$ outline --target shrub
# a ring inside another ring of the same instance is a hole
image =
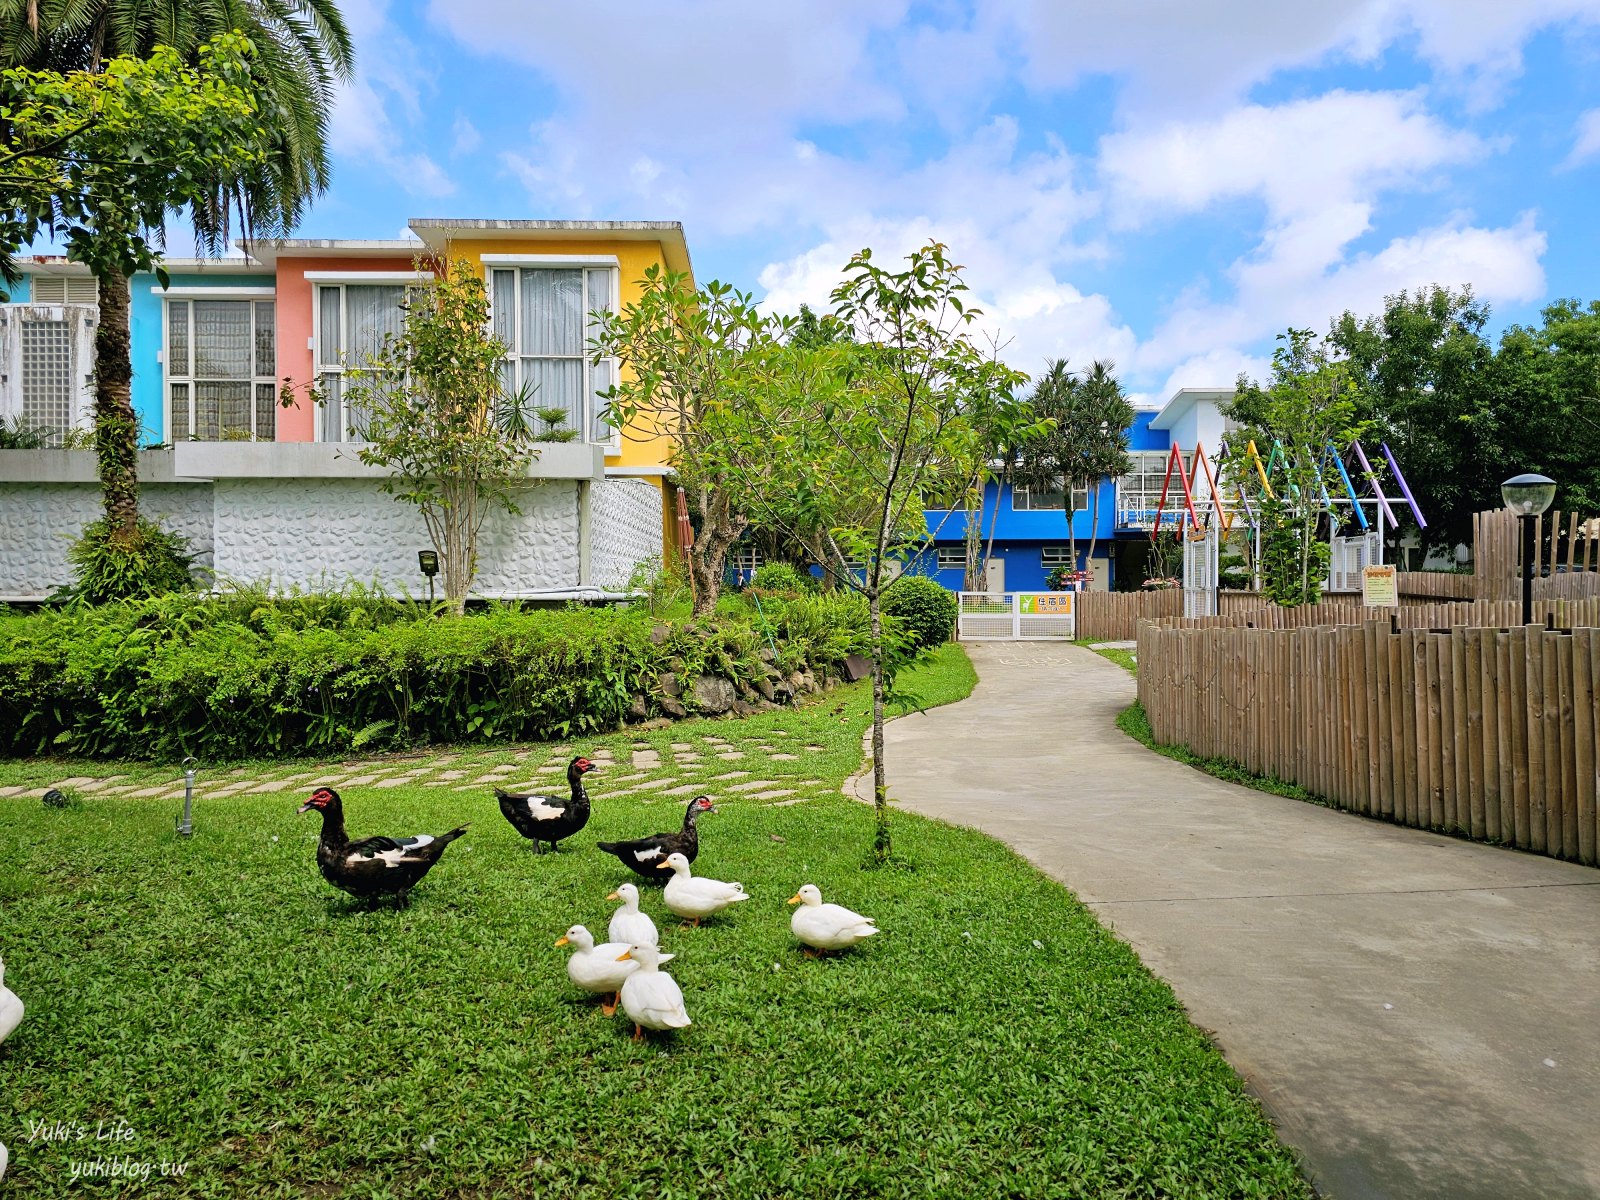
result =
[[[60,598],[81,599],[93,604],[191,590],[194,585],[190,572],[193,562],[184,539],[140,517],[132,543],[116,543],[110,536],[110,528],[104,518],[86,525],[67,553],[75,572],[74,582]]]
[[[883,612],[897,619],[904,629],[915,648],[931,648],[949,640],[956,620],[958,608],[956,596],[927,576],[907,575],[896,580],[885,590],[882,600]]]
[[[502,604],[461,618],[431,619],[423,606],[399,603],[367,590],[276,599],[245,588],[217,598],[181,593],[137,601],[0,616],[0,754],[62,753],[142,759],[197,757],[208,763],[248,757],[400,747],[435,742],[475,742],[561,738],[621,726],[636,693],[650,694],[661,673],[718,674],[738,682],[761,678],[770,636],[782,669],[836,670],[846,655],[867,649],[865,613],[816,596],[774,605],[759,630],[750,615],[718,615],[659,624],[645,608],[524,610]]]
[[[809,574],[803,573],[790,563],[776,561],[763,564],[753,573],[749,586],[763,591],[784,592],[799,592],[812,590],[814,582]]]

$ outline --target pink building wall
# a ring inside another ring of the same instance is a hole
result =
[[[314,333],[314,283],[305,278],[307,271],[333,271],[355,273],[382,271],[411,271],[415,265],[410,257],[379,258],[369,257],[277,257],[276,267],[277,373],[280,380],[289,379],[299,397],[295,406],[278,410],[275,440],[282,442],[314,442],[318,407],[306,397],[303,389],[316,379],[311,341]]]

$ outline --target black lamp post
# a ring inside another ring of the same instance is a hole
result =
[[[1518,515],[1522,523],[1522,617],[1524,626],[1532,623],[1532,584],[1535,543],[1535,522],[1549,507],[1553,500],[1556,488],[1555,481],[1543,475],[1524,473],[1502,483],[1502,496],[1507,508]]]
[[[420,571],[428,580],[430,607],[434,602],[434,579],[439,570],[439,563],[437,551],[430,549],[418,551],[418,562]]]

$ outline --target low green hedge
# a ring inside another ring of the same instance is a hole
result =
[[[768,674],[768,659],[780,672],[826,671],[868,647],[866,607],[852,596],[804,596],[766,605],[763,614],[722,612],[698,621],[659,622],[643,609],[491,610],[458,618],[433,618],[420,609],[369,596],[275,601],[171,595],[140,601],[0,616],[0,755],[49,753],[151,759],[194,755],[207,761],[445,742],[549,739],[619,726],[640,693],[648,696],[661,673],[721,675],[737,682]]]
[[[956,596],[929,577],[918,575],[903,575],[892,582],[883,593],[882,608],[885,614],[900,621],[919,648],[928,649],[949,641],[959,612]]]

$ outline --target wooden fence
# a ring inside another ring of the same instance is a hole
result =
[[[1138,622],[1143,619],[1175,618],[1182,614],[1182,592],[1177,589],[1160,589],[1144,592],[1121,593],[1113,592],[1081,592],[1076,598],[1076,638],[1083,640],[1132,641],[1136,636]]]
[[[1258,599],[1255,593],[1247,593],[1257,601],[1253,604],[1224,605],[1218,616],[1194,618],[1172,617],[1158,619],[1155,623],[1167,628],[1214,629],[1245,628],[1277,629],[1357,625],[1374,621],[1397,624],[1400,628],[1445,629],[1456,626],[1506,628],[1521,625],[1521,601],[1470,601],[1410,602],[1393,609],[1369,608],[1354,600],[1338,599],[1286,609]],[[1581,600],[1535,600],[1533,607],[1534,620],[1562,630],[1583,626],[1600,626],[1600,597]]]
[[[1417,598],[1459,600],[1472,600],[1478,597],[1478,583],[1475,575],[1427,571],[1398,571],[1396,575],[1398,592],[1402,598]]]
[[[1390,630],[1388,623],[1296,629],[1166,627],[1147,620],[1138,635],[1139,695],[1157,740],[1293,782],[1347,810],[1420,828],[1447,831],[1594,865],[1598,843],[1596,748],[1600,743],[1600,632],[1590,628],[1551,632],[1541,627]]]
[[[1600,518],[1581,518],[1576,514],[1556,511],[1535,519],[1534,596],[1574,599],[1600,595]],[[1507,509],[1476,513],[1473,520],[1475,577],[1478,599],[1520,599],[1523,564],[1521,521]]]

